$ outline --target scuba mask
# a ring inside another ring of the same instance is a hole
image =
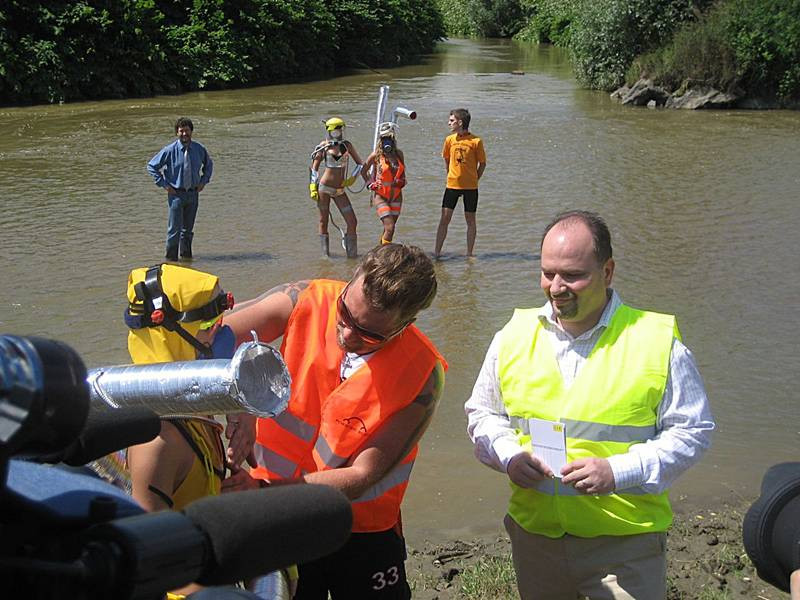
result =
[[[393,153],[395,150],[395,142],[393,138],[389,137],[382,137],[380,140],[380,145],[382,153]]]

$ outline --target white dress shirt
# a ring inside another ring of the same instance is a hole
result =
[[[639,486],[646,493],[657,494],[667,489],[680,474],[698,461],[710,444],[712,431],[715,426],[702,380],[692,354],[681,341],[675,338],[671,350],[669,372],[664,393],[658,409],[655,437],[647,442],[632,445],[626,453],[607,457],[613,472],[616,491]],[[468,433],[475,446],[476,457],[487,466],[505,473],[510,460],[524,450],[519,444],[502,399],[497,370],[499,343],[499,332],[494,336],[465,409],[468,419]],[[621,303],[618,293],[613,292],[597,325],[575,338],[559,327],[550,302],[540,309],[538,317],[543,325],[543,333],[553,346],[560,371],[566,386],[570,386]]]

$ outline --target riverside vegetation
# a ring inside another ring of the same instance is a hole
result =
[[[800,103],[800,0],[437,0],[447,31],[454,34],[484,36],[505,35],[542,43],[551,43],[568,48],[577,80],[587,87],[609,91],[645,78],[670,93],[680,94],[691,86],[709,87],[737,97],[763,100],[759,105],[797,107]]]
[[[710,87],[737,98],[760,99],[758,106],[800,106],[800,0],[382,0],[340,0],[334,3],[321,0],[16,0],[0,2],[0,105],[65,102],[79,100],[128,97],[252,86],[329,75],[352,68],[373,68],[414,62],[445,35],[508,37],[567,47],[578,81],[590,88],[610,91],[645,78],[668,94],[681,95],[688,87]]]
[[[339,0],[330,3],[323,0],[70,0],[4,0],[0,5],[0,105],[52,103],[92,99],[117,98],[252,86],[329,75],[348,68],[406,64],[431,51],[444,33],[441,17],[432,0]]]

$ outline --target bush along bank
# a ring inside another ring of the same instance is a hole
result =
[[[691,108],[800,108],[800,0],[730,0],[718,5],[695,21],[686,24],[678,30],[670,42],[657,49],[636,58],[628,70],[625,85],[611,95],[625,104]]]
[[[436,0],[449,33],[457,35],[512,35],[518,39],[559,45],[568,49],[576,77],[587,88],[616,92],[612,96],[627,104],[667,106],[682,108],[800,107],[800,0],[463,0]],[[500,15],[501,31],[486,24],[488,14]]]
[[[119,98],[260,85],[325,75],[354,68],[373,68],[408,63],[429,52],[444,34],[441,16],[432,0],[342,0],[332,3],[321,0],[76,0],[6,0],[0,7],[0,105],[50,103],[92,99]]]

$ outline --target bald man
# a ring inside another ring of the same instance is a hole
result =
[[[542,239],[540,285],[548,302],[539,309],[517,309],[508,324],[495,335],[466,407],[469,432],[479,461],[507,475],[513,490],[504,523],[510,537],[519,592],[523,599],[573,600],[577,598],[663,600],[666,592],[665,533],[673,519],[666,488],[706,452],[714,426],[704,386],[693,357],[681,341],[674,316],[633,309],[625,304],[611,287],[615,266],[608,227],[600,216],[583,210],[559,214],[546,228]],[[565,440],[560,462],[545,461],[545,452],[531,449],[544,446],[542,429]]]

